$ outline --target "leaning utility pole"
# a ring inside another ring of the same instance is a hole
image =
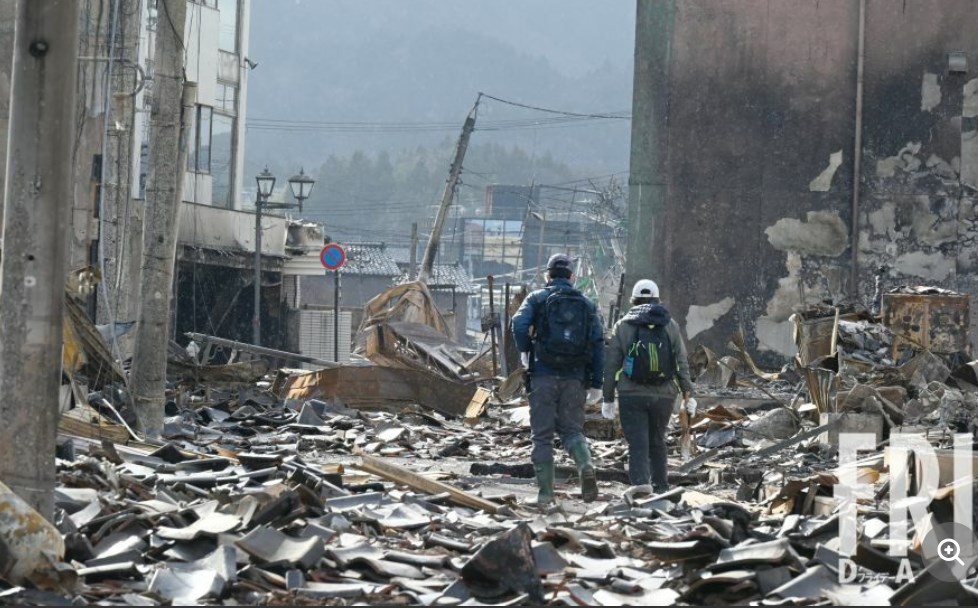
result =
[[[435,222],[428,240],[421,265],[418,280],[427,283],[430,279],[435,257],[437,252],[444,223],[455,192],[471,133],[474,129],[476,114],[482,93],[479,93],[478,97],[463,126],[462,132],[458,140],[454,158],[449,173],[440,207],[437,213]]]
[[[159,0],[158,5],[159,16],[155,46],[156,54],[150,136],[150,167],[146,191],[146,208],[143,229],[143,256],[137,302],[139,307],[130,380],[130,388],[140,428],[145,435],[156,438],[163,432],[164,403],[170,300],[175,261],[180,207],[182,202],[184,170],[186,163],[188,134],[196,93],[196,84],[185,82],[183,62],[184,54],[184,26],[186,18],[186,0]]]
[[[0,464],[0,479],[49,520],[54,514],[55,456],[61,377],[62,325],[66,270],[65,250],[72,195],[71,161],[76,75],[79,5],[76,0],[18,0],[14,45],[3,230],[4,249],[0,266]]]

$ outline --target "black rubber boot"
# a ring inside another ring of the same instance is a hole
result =
[[[555,500],[555,467],[553,462],[547,463],[535,464],[534,466],[538,487],[537,506],[544,508],[554,505]]]
[[[582,441],[573,446],[570,452],[577,466],[579,473],[582,497],[585,502],[592,502],[597,498],[598,494],[595,471],[592,462],[590,451],[586,442]]]

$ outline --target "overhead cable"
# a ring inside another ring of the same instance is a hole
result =
[[[618,112],[608,114],[596,113],[581,113],[562,110],[558,110],[531,105],[500,98],[484,93],[479,93],[484,97],[506,104],[527,109],[573,117],[608,119],[630,119],[632,115]]]

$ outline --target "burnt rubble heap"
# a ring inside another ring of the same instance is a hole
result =
[[[368,398],[353,401],[325,395],[296,380],[310,374],[285,370],[256,382],[226,381],[173,383],[162,446],[134,441],[108,410],[120,399],[112,384],[88,395],[93,408],[61,430],[55,524],[65,547],[44,576],[13,581],[7,564],[1,601],[9,604],[196,605],[282,604],[313,605],[673,605],[976,604],[978,590],[967,582],[948,583],[926,574],[919,539],[927,528],[914,520],[904,538],[889,535],[889,488],[897,483],[938,489],[927,509],[929,526],[950,521],[955,488],[948,459],[939,458],[937,470],[898,463],[889,443],[897,433],[919,435],[941,455],[957,433],[974,433],[978,402],[978,364],[957,353],[939,353],[906,343],[894,348],[893,331],[865,312],[816,309],[799,312],[794,319],[799,356],[776,373],[758,369],[741,337],[733,336],[727,356],[699,349],[690,356],[697,379],[698,413],[684,425],[677,419],[669,438],[671,491],[654,496],[627,493],[626,450],[617,425],[590,411],[587,424],[599,477],[599,500],[582,503],[572,461],[558,451],[558,506],[545,513],[534,508],[527,402],[512,382],[484,382],[469,404],[457,408]],[[857,551],[845,552],[839,537],[850,504],[836,497],[847,475],[868,489],[855,498]],[[840,432],[875,433],[876,445],[864,445],[855,462],[839,466]],[[903,545],[916,577],[901,576],[901,560],[889,550]],[[841,558],[848,556],[855,570],[840,578]]]

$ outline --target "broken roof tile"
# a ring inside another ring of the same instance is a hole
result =
[[[288,565],[309,568],[323,555],[324,549],[323,540],[317,537],[301,539],[291,538],[277,530],[266,526],[259,526],[237,541],[236,545],[266,566],[277,566]]]

